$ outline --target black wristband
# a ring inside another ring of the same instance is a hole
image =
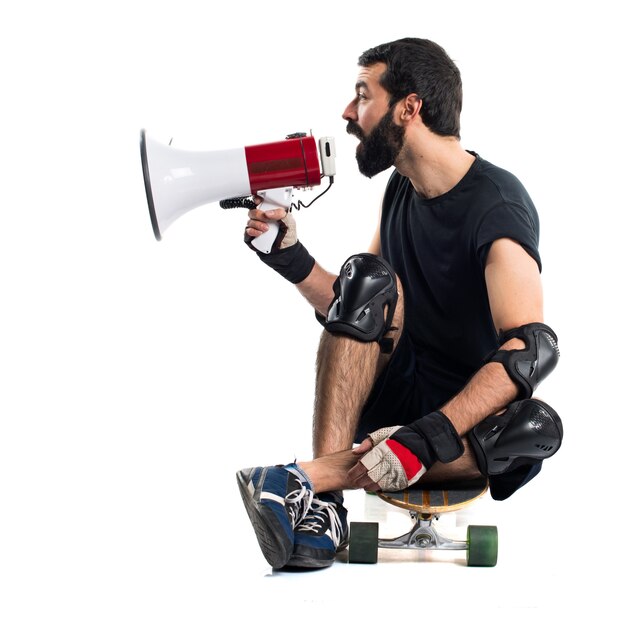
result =
[[[282,276],[294,284],[300,283],[308,277],[314,266],[315,260],[298,240],[294,245],[288,247],[273,253],[265,254],[257,251],[257,254],[264,263],[276,271]]]
[[[413,452],[428,469],[437,461],[448,463],[460,457],[464,451],[464,446],[462,441],[448,417],[440,411],[435,411],[401,428],[392,435],[391,439],[396,440]]]

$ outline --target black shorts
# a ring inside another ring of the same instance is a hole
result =
[[[402,336],[390,362],[375,383],[362,412],[355,437],[355,443],[360,443],[371,433],[383,427],[407,424],[439,408],[463,388],[464,381],[450,382],[431,377],[427,384],[420,374],[415,354],[407,337]],[[541,461],[531,465],[524,465],[504,474],[490,477],[490,493],[495,500],[504,500],[535,477],[541,471]]]

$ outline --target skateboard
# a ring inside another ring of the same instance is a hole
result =
[[[468,526],[466,541],[452,540],[440,535],[433,524],[442,513],[460,510],[483,496],[488,490],[488,481],[485,477],[471,481],[421,486],[419,482],[403,491],[391,492],[376,492],[377,496],[389,504],[408,510],[414,523],[412,530],[396,539],[382,539],[378,537],[378,522],[351,522],[348,563],[376,563],[378,559],[378,548],[426,550],[466,550],[467,566],[477,566],[494,567],[497,561],[498,541],[497,528],[493,526]]]

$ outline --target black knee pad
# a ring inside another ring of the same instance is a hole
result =
[[[329,332],[344,334],[365,342],[380,342],[390,328],[398,298],[396,276],[390,265],[383,258],[367,253],[350,256],[343,265],[339,275],[333,286],[335,296],[330,306],[325,320],[317,317]]]
[[[529,465],[548,458],[557,452],[561,444],[563,436],[562,422],[556,411],[544,402],[534,399],[527,399],[512,403],[504,413],[486,418],[468,433],[468,438],[475,453],[479,469],[484,476],[492,476],[509,472],[522,465]]]

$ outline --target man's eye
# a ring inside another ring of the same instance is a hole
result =
[[[357,98],[358,100],[362,100],[366,99],[366,97],[364,93],[360,92],[361,93],[357,93]]]

